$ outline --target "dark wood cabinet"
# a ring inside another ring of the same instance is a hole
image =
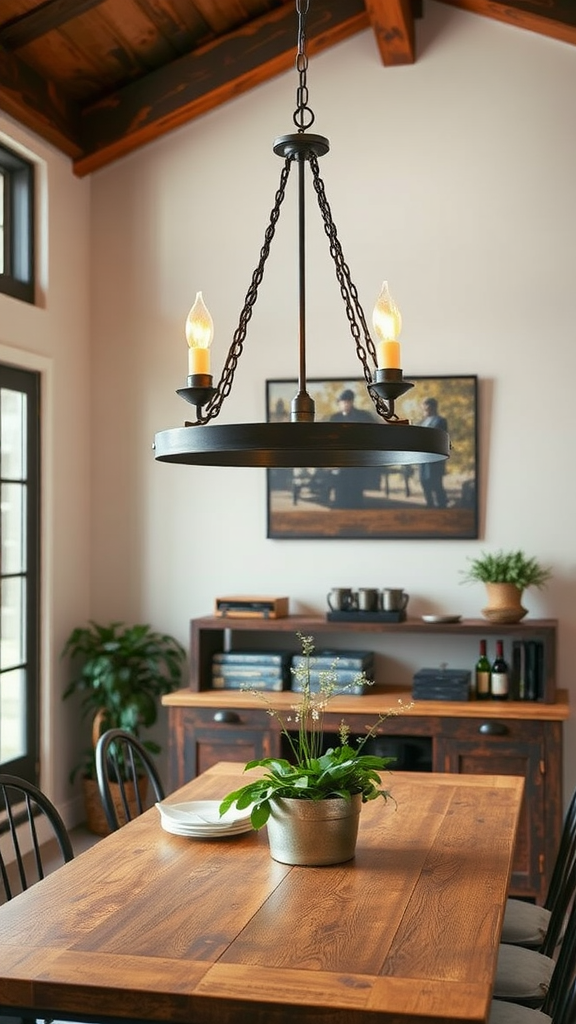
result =
[[[494,636],[527,639],[536,637],[544,643],[547,674],[547,702],[510,701],[504,702],[469,701],[465,702],[419,701],[400,715],[388,718],[379,731],[379,741],[400,753],[399,767],[461,774],[518,775],[525,779],[525,795],[518,835],[511,892],[542,902],[545,895],[559,840],[563,817],[562,782],[562,723],[569,713],[565,691],[558,690],[552,673],[555,662],[556,623],[550,619],[497,627],[480,619],[440,627],[448,635]],[[209,689],[212,654],[236,643],[267,648],[288,647],[298,631],[331,644],[330,634],[365,632],[381,636],[391,632],[415,634],[411,643],[422,643],[425,658],[425,640],[431,629],[419,621],[389,625],[332,623],[320,617],[291,616],[280,620],[225,619],[210,616],[191,621],[191,686],[162,698],[169,711],[169,785],[174,789],[220,760],[242,762],[283,753],[281,729],[256,695],[241,691]],[[393,707],[398,699],[410,702],[410,691],[377,685],[367,695],[334,697],[325,718],[325,731],[336,733],[342,718],[359,733],[386,707]],[[266,694],[280,713],[285,715],[295,700],[291,692]]]
[[[525,778],[525,792],[516,845],[513,876],[513,885],[517,894],[534,895],[541,899],[545,897],[549,874],[555,858],[558,842],[558,827],[562,817],[560,776],[561,726],[558,722],[514,721],[502,717],[483,721],[472,719],[443,719],[441,731],[435,744],[434,770],[466,774],[517,775]]]
[[[277,755],[279,751],[279,730],[272,725],[270,717],[264,710],[221,706],[223,707],[196,708],[188,707],[169,708],[169,730],[170,788],[175,789],[220,761],[247,762],[251,760]]]

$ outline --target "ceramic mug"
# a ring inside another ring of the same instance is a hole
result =
[[[379,593],[377,589],[373,588],[359,588],[358,593],[358,609],[361,611],[366,611],[370,612],[378,610],[379,602]]]
[[[358,605],[357,596],[351,588],[332,588],[327,597],[328,605],[331,611],[346,611],[357,610]]]
[[[402,611],[406,609],[410,596],[401,589],[385,588],[381,594],[381,606],[383,611]]]

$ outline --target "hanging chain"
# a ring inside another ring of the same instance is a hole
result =
[[[367,357],[376,365],[376,350],[368,329],[356,287],[351,279],[349,268],[345,260],[321,177],[316,154],[312,151],[306,155],[312,170],[313,182],[333,261],[351,332],[367,385],[373,380]],[[203,413],[197,408],[197,419],[193,425],[204,424],[217,417],[224,401],[230,393],[239,358],[242,354],[248,326],[257,297],[284,198],[292,160],[286,157],[257,266],[253,273],[251,281],[219,382]],[[308,103],[307,73],[308,61],[305,50],[306,40],[306,16],[309,10],[310,0],[295,0],[298,19],[298,36],[296,66],[299,76],[296,97],[297,107],[292,118],[300,134],[313,125],[315,116]],[[382,398],[369,391],[378,414],[387,421],[398,418]]]
[[[309,10],[309,0],[296,0],[296,10],[298,17],[298,29],[297,52],[295,63],[299,78],[296,96],[297,107],[293,116],[294,123],[300,132],[307,130],[314,124],[315,116],[308,104],[307,71],[308,67],[308,59],[305,51],[306,43],[306,16]]]
[[[260,252],[260,258],[257,266],[253,273],[251,281],[233,338],[216,391],[208,403],[204,413],[199,415],[194,425],[207,423],[218,415],[224,400],[230,393],[238,361],[242,353],[248,326],[258,295],[258,290],[263,278],[265,265],[268,258],[286,188],[291,164],[287,158],[281,173],[280,181],[264,238],[264,242]]]
[[[321,177],[317,158],[313,153],[310,158],[314,186],[317,196],[325,231],[330,243],[330,254],[335,264],[336,274],[346,311],[351,333],[356,345],[356,352],[363,367],[364,377],[368,385],[374,382],[368,361],[368,356],[372,359],[373,365],[376,365],[377,358],[374,344],[369,332],[363,309],[361,305],[356,287],[351,279],[349,268],[345,260]],[[382,398],[369,391],[378,414],[387,420],[397,418]],[[364,341],[360,338],[362,332]]]

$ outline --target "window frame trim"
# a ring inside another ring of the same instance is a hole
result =
[[[27,506],[26,573],[27,580],[26,595],[26,684],[27,702],[26,725],[26,753],[11,761],[2,762],[2,771],[21,776],[38,785],[40,777],[40,768],[42,696],[42,638],[41,631],[42,585],[42,438],[41,430],[43,383],[42,371],[36,366],[19,365],[4,360],[0,345],[0,362],[2,370],[2,385],[9,390],[13,390],[27,395],[27,459],[26,486],[28,495]],[[29,586],[32,578],[34,586]]]
[[[4,230],[3,235],[4,269],[0,274],[0,293],[34,304],[35,298],[35,202],[36,180],[34,163],[26,159],[0,141],[0,166],[4,179]]]

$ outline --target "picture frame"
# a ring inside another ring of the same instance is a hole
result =
[[[438,414],[446,419],[452,452],[445,463],[420,465],[337,469],[267,469],[267,537],[273,539],[466,539],[478,537],[478,380],[476,375],[434,376],[410,377],[415,386],[397,400],[395,408],[397,415],[415,425],[424,423],[424,399],[435,399]],[[364,379],[345,378],[309,379],[306,387],[314,401],[317,421],[329,419],[344,405],[339,400],[344,392],[352,392],[357,418],[378,418]],[[289,421],[291,402],[297,390],[296,379],[266,380],[266,408],[268,422]]]

